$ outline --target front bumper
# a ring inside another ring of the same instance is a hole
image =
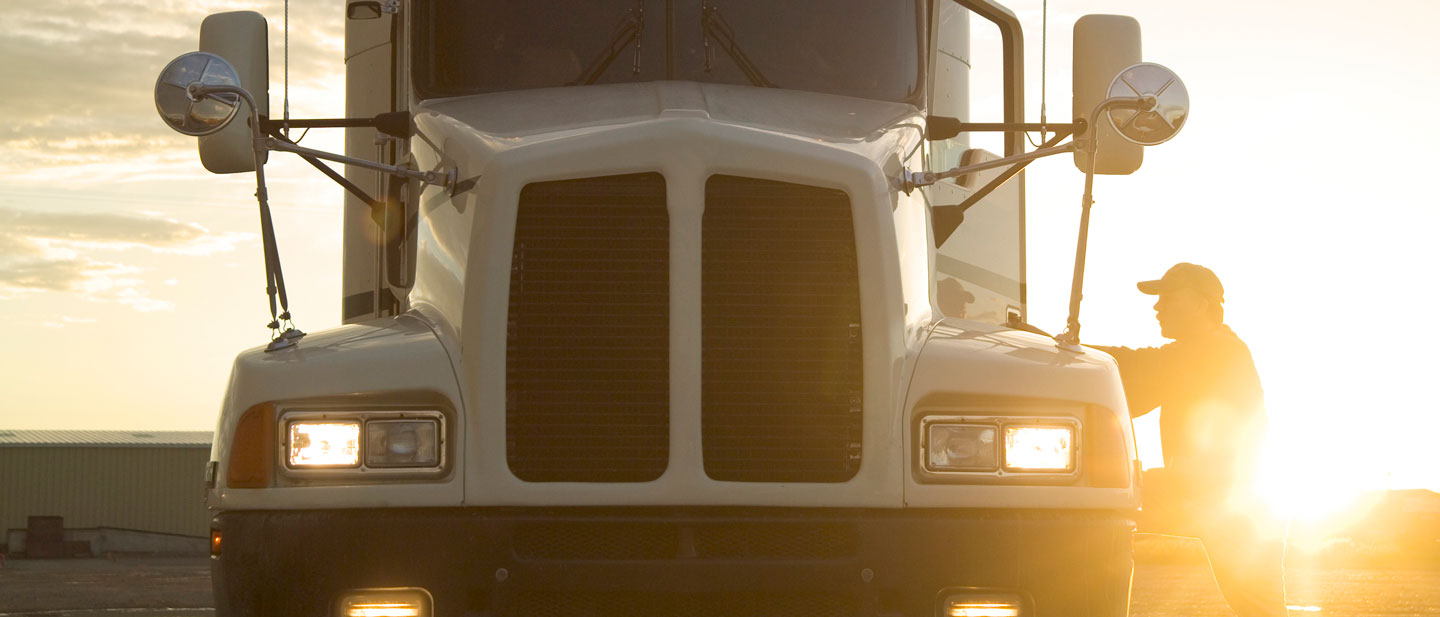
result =
[[[229,511],[216,516],[213,526],[223,533],[223,551],[212,563],[218,616],[330,615],[341,592],[362,588],[423,587],[433,596],[435,615],[513,617],[645,617],[665,615],[742,615],[838,617],[939,617],[943,590],[962,588],[1011,593],[1022,597],[1025,617],[1064,615],[1123,616],[1127,613],[1132,567],[1132,513],[1111,511],[877,510],[738,508],[459,508],[286,511]]]

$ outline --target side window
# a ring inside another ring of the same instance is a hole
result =
[[[965,212],[964,223],[935,249],[935,306],[945,316],[1004,325],[1008,310],[1024,305],[1022,178],[1014,178]],[[1001,122],[1004,117],[1003,66],[1000,30],[993,23],[974,16],[954,2],[936,2],[935,44],[936,50],[930,113],[975,122]],[[950,140],[931,142],[929,168],[936,171],[1000,158],[992,152],[1004,152],[1004,135],[997,133],[962,134]],[[946,180],[926,189],[926,196],[933,208],[960,204],[1000,173],[998,169]]]

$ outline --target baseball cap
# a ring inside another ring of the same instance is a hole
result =
[[[1192,263],[1178,263],[1170,268],[1161,279],[1138,282],[1137,287],[1143,294],[1156,295],[1169,291],[1188,288],[1208,298],[1216,299],[1222,302],[1224,291],[1219,279],[1210,269]]]

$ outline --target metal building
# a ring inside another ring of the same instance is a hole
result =
[[[0,430],[0,534],[26,527],[29,516],[63,516],[66,529],[111,528],[201,537],[207,536],[209,516],[203,502],[205,468],[209,458],[212,432],[202,431],[44,431]]]

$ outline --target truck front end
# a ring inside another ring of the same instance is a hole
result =
[[[237,358],[218,427],[209,493],[216,599],[219,615],[406,615],[581,616],[692,614],[957,617],[1127,614],[1138,477],[1133,436],[1114,362],[1011,327],[1024,313],[1023,177],[989,195],[959,231],[936,233],[932,207],[974,194],[994,174],[963,177],[918,190],[903,185],[910,172],[993,155],[925,138],[926,119],[938,110],[964,118],[967,19],[978,14],[1018,38],[1018,21],[993,3],[942,0],[756,3],[666,0],[520,4],[413,0],[349,8],[351,109],[409,114],[407,135],[380,139],[356,129],[348,154],[454,177],[439,185],[351,168],[351,180],[391,201],[396,216],[347,216],[345,325],[275,351],[256,348]]]

